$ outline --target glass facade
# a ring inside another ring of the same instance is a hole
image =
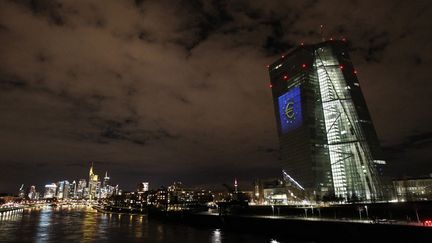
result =
[[[311,198],[319,200],[325,197],[337,197],[346,201],[368,201],[377,199],[381,197],[379,178],[374,164],[379,145],[368,111],[345,46],[342,42],[335,41],[300,47],[289,54],[270,65],[270,76],[281,150],[282,167],[306,188]]]
[[[349,86],[344,77],[343,72],[344,67],[333,54],[333,50],[329,47],[322,47],[315,50],[314,68],[317,72],[321,96],[321,103],[324,115],[324,119],[332,173],[334,189],[336,195],[344,198],[359,198],[369,200],[373,198],[377,193],[374,171],[373,160],[356,112],[354,104],[349,91],[351,87]]]

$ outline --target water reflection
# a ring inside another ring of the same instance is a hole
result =
[[[197,228],[186,225],[178,224],[166,224],[160,221],[154,220],[149,220],[148,217],[141,215],[129,215],[107,214],[99,213],[88,207],[83,206],[81,207],[57,208],[47,207],[39,209],[35,208],[30,210],[25,210],[19,213],[8,213],[0,216],[0,241],[11,242],[128,242],[210,242],[214,243],[239,242],[265,242],[278,243],[278,241],[262,236],[243,233],[227,232],[221,229]]]
[[[16,221],[21,219],[22,215],[22,211],[7,211],[9,212],[4,212],[0,214],[0,221]]]
[[[94,239],[96,229],[98,229],[97,234],[99,234],[103,235],[103,228],[101,233],[98,227],[98,222],[96,221],[96,217],[95,217],[97,212],[91,210],[87,208],[85,208],[86,213],[84,214],[84,218],[82,222],[82,225],[81,230],[83,233],[83,239],[84,241],[88,241],[92,239]],[[101,218],[100,216],[99,219]]]
[[[211,241],[213,243],[220,243],[222,242],[222,238],[221,231],[219,229],[215,229],[212,234]]]
[[[49,231],[51,227],[52,223],[52,217],[53,211],[50,209],[46,208],[40,211],[39,217],[37,221],[38,222],[37,227],[37,233],[36,238],[37,240],[42,242],[47,241],[49,241],[50,233]]]

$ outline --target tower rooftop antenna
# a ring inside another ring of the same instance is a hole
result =
[[[324,34],[324,26],[322,23],[320,26],[320,33],[321,41],[325,41]]]

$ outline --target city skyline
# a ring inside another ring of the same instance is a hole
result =
[[[431,171],[431,129],[429,66],[431,61],[430,29],[428,17],[431,10],[429,2],[417,4],[367,1],[338,4],[338,8],[323,2],[252,1],[214,4],[196,3],[172,4],[164,1],[153,3],[142,1],[117,2],[109,1],[82,4],[49,2],[5,1],[0,3],[0,135],[0,162],[2,169],[0,192],[15,193],[21,184],[44,186],[46,178],[56,181],[88,173],[88,161],[94,161],[96,166],[109,171],[115,183],[131,189],[141,180],[148,180],[157,185],[166,185],[177,179],[189,185],[219,185],[235,179],[251,184],[254,179],[280,176],[281,170],[278,152],[278,143],[267,66],[302,43],[311,44],[321,42],[320,25],[324,25],[323,35],[326,40],[346,38],[350,44],[350,54],[388,164],[388,172],[391,177],[428,175]],[[175,22],[171,16],[179,16]]]

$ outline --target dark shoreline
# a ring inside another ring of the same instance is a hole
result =
[[[187,224],[195,227],[204,228],[220,228],[225,230],[272,236],[283,242],[292,241],[335,242],[432,242],[432,227],[428,227],[385,223],[381,223],[347,222],[341,220],[323,219],[318,219],[314,220],[303,218],[298,218],[242,215],[229,214],[231,215],[223,215],[202,213],[183,211],[168,211],[150,210],[145,213],[150,220],[156,220],[172,224]],[[104,213],[128,213],[124,210],[119,212],[97,210]]]

